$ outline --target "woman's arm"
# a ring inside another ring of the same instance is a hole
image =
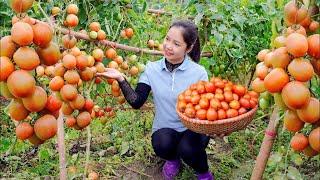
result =
[[[122,91],[128,103],[135,109],[139,109],[146,101],[149,94],[151,90],[151,87],[148,85],[144,83],[138,83],[136,88],[134,91],[130,85],[119,71],[115,69],[109,68],[107,68],[106,67],[105,72],[96,74],[97,76],[101,76],[109,78],[116,79],[117,80]]]
[[[144,83],[138,83],[136,88],[134,91],[131,86],[124,77],[122,81],[118,81],[123,94],[128,103],[135,109],[139,109],[146,101],[151,90],[151,87],[148,85]]]

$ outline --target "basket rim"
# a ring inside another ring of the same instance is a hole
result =
[[[190,118],[188,117],[184,114],[179,111],[176,106],[176,111],[178,115],[182,121],[186,121],[199,124],[208,125],[217,125],[229,123],[235,122],[250,116],[256,112],[258,108],[258,105],[256,105],[256,107],[245,113],[235,117],[224,119],[212,121],[206,120],[202,120],[195,118]]]

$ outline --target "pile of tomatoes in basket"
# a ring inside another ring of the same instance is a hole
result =
[[[239,85],[234,84],[230,81],[216,77],[212,77],[209,82],[205,81],[199,81],[192,85],[178,96],[177,109],[188,117],[191,118],[196,118],[202,120],[207,120],[212,121],[236,117],[247,112],[256,107],[258,102],[259,94],[253,91],[248,91],[246,87]]]

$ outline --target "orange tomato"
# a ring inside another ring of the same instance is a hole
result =
[[[222,107],[220,101],[215,98],[214,98],[210,100],[210,107],[216,110],[217,110]]]
[[[194,107],[196,111],[197,111],[201,109],[200,105],[195,105],[195,107]]]
[[[230,101],[234,100],[233,95],[231,91],[227,91],[225,92],[224,93],[224,98],[226,102],[232,102]]]
[[[218,114],[216,110],[212,108],[209,108],[207,111],[207,120],[212,121],[217,120],[218,116]]]
[[[184,94],[179,94],[178,99],[180,101],[184,101],[185,99],[185,98]]]
[[[255,99],[250,99],[249,103],[250,101],[250,106],[251,108],[255,108],[257,104],[257,100]]]
[[[216,88],[215,87],[213,83],[211,82],[206,82],[205,85],[205,89],[207,93],[214,93]]]
[[[195,105],[196,104],[198,104],[200,100],[200,96],[198,95],[193,95],[195,96],[191,96],[191,103]]]
[[[191,85],[189,89],[192,90],[196,90],[197,88],[197,83],[195,83]]]
[[[242,107],[247,109],[251,107],[250,102],[251,101],[245,98],[241,98],[239,101],[239,102]]]
[[[228,109],[226,112],[227,117],[230,118],[238,116],[238,111],[234,109]]]
[[[191,103],[187,103],[186,108],[194,108],[193,104]]]
[[[223,101],[224,99],[224,95],[219,93],[217,94],[215,94],[215,98],[219,100],[219,101]]]
[[[190,108],[188,106],[185,110],[186,117],[187,116],[190,118],[194,118],[196,113],[196,112],[194,108]]]
[[[222,109],[227,110],[229,109],[229,106],[227,102],[223,101],[221,103]]]
[[[227,118],[226,111],[222,109],[219,109],[218,112],[218,119],[223,119]]]
[[[237,94],[233,94],[233,99],[235,100],[239,100],[239,96]]]
[[[246,108],[242,107],[238,110],[239,115],[243,114],[247,112]]]
[[[190,96],[192,94],[192,90],[191,89],[187,89],[184,93],[185,96]]]
[[[218,87],[215,91],[215,95],[216,94],[218,93],[223,94],[223,90],[219,88]]]
[[[201,120],[203,120],[207,119],[206,115],[207,117],[207,111],[203,109],[200,109],[196,111],[196,117]]]
[[[248,95],[250,95],[250,97],[259,98],[259,94],[257,92],[253,91],[248,91]]]
[[[180,112],[184,112],[186,108],[187,104],[185,101],[179,101],[177,107],[178,105],[178,109]]]
[[[229,104],[230,108],[237,110],[240,109],[240,105],[239,101],[235,100],[231,101]]]
[[[206,96],[207,99],[210,100],[214,98],[214,94],[212,93],[207,93]]]
[[[233,92],[240,96],[240,97],[244,95],[246,92],[246,88],[241,85],[234,85],[233,88]]]
[[[202,109],[208,109],[210,105],[209,100],[205,98],[201,98],[199,102],[199,104]]]
[[[219,82],[215,82],[214,86],[215,84],[215,87],[223,89],[225,86],[225,84],[221,81],[217,81]]]
[[[186,103],[190,103],[191,101],[191,96],[190,95],[186,95],[185,97],[184,95],[184,98],[186,102]]]
[[[198,83],[200,84],[197,84],[197,90],[199,94],[205,93],[206,92],[205,87],[202,83]]]
[[[199,94],[197,90],[193,90],[191,93],[191,96],[198,95],[199,95]]]

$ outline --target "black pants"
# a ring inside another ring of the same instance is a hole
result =
[[[152,145],[157,156],[158,156],[166,160],[172,160],[181,159],[198,173],[204,173],[208,171],[208,166],[207,155],[205,149],[209,142],[209,137],[205,135],[196,133],[189,130],[182,132],[178,132],[172,129],[168,128],[164,128],[156,131],[152,134]]]

